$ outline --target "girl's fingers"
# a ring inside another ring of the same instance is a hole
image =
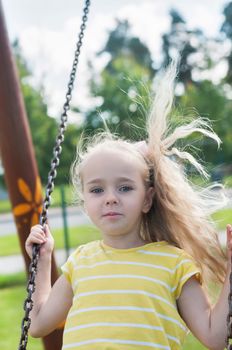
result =
[[[44,233],[46,237],[51,236],[51,233],[47,224],[45,224],[45,228]]]
[[[33,233],[35,234],[31,234],[29,237],[29,243],[37,243],[39,241],[41,243],[47,242],[46,241],[46,237],[43,235],[39,233]]]
[[[46,224],[43,228],[41,225],[36,225],[31,228],[31,231],[26,241],[25,246],[27,252],[30,257],[32,256],[32,250],[33,244],[36,244],[41,245],[40,256],[46,256],[47,254],[51,254],[54,246],[54,240],[47,225]]]

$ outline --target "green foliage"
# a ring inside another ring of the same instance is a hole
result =
[[[227,38],[232,39],[232,2],[229,2],[225,7],[223,11],[224,19],[224,21],[221,28],[221,31],[224,32]]]
[[[171,23],[169,32],[163,34],[162,39],[163,63],[164,66],[167,66],[173,58],[173,53],[176,57],[177,53],[181,55],[179,65],[178,80],[186,86],[190,83],[194,83],[192,72],[195,65],[192,61],[192,57],[200,48],[200,43],[205,41],[202,31],[198,30],[190,30],[188,29],[185,21],[182,17],[176,10],[172,9],[170,12],[170,21]]]
[[[129,22],[117,20],[115,28],[111,30],[104,46],[97,56],[105,55],[109,59],[99,75],[92,70],[92,78],[89,84],[90,92],[97,104],[86,113],[84,123],[79,129],[74,125],[68,125],[57,178],[56,184],[67,183],[69,180],[69,169],[75,155],[76,144],[83,130],[85,135],[91,136],[98,129],[105,129],[103,119],[113,133],[119,133],[122,137],[138,140],[147,138],[144,130],[145,116],[150,107],[154,76],[160,67],[154,64],[149,48],[139,38],[132,35]],[[221,163],[231,164],[232,154],[232,131],[231,127],[232,117],[232,102],[225,95],[232,90],[222,78],[221,84],[216,85],[210,81],[204,80],[200,74],[204,70],[210,69],[216,64],[212,50],[209,43],[213,43],[212,47],[220,47],[221,40],[206,38],[203,32],[197,29],[190,30],[185,20],[176,10],[172,9],[170,13],[170,28],[163,36],[162,52],[164,65],[168,65],[174,51],[181,54],[179,77],[183,91],[178,101],[184,110],[194,107],[201,116],[209,118],[213,121],[213,127],[223,141],[222,148],[217,152],[214,144],[205,138],[195,142],[195,137],[191,139],[196,147],[202,150],[201,156],[215,166]],[[58,128],[56,120],[48,116],[48,112],[43,89],[33,87],[30,81],[32,74],[23,56],[18,41],[13,44],[14,52],[18,68],[37,161],[39,170],[43,183],[46,183],[54,144]],[[224,8],[224,22],[221,29],[227,38],[231,39],[232,27],[231,13],[232,1]],[[232,65],[231,53],[228,57],[221,57],[228,60],[228,81]]]
[[[141,41],[138,37],[131,36],[130,29],[130,23],[126,20],[122,21],[118,20],[116,22],[116,28],[111,31],[109,35],[108,39],[104,48],[99,54],[106,53],[110,54],[111,58],[106,67],[106,69],[110,71],[112,67],[112,63],[114,59],[121,56],[124,57],[128,56],[133,57],[136,62],[140,65],[146,68],[151,76],[154,76],[155,71],[153,67],[153,63],[150,52],[147,46],[143,43]]]
[[[230,176],[226,176],[224,179],[224,183],[227,189],[228,188],[232,188],[232,175]]]
[[[130,36],[128,22],[118,22],[117,27],[109,34],[109,38],[105,47],[100,54],[107,53],[112,56],[105,67],[102,71],[98,79],[93,78],[90,83],[90,87],[92,94],[96,97],[100,98],[100,102],[97,113],[95,108],[87,113],[84,128],[88,134],[99,128],[105,128],[101,117],[105,120],[110,130],[117,133],[126,138],[132,138],[141,139],[145,137],[144,130],[145,121],[144,116],[145,110],[147,110],[149,105],[149,94],[154,74],[154,70],[152,67],[152,62],[151,55],[147,47],[137,38]]]
[[[60,159],[60,165],[58,169],[58,172],[56,180],[56,184],[69,184],[70,180],[70,167],[73,162],[75,158],[76,152],[76,148],[80,134],[80,130],[76,125],[72,124],[68,124],[67,129],[66,127],[64,142],[62,145],[62,151]],[[54,144],[54,139],[53,142]]]
[[[207,161],[215,165],[222,163],[230,163],[232,158],[232,131],[230,126],[232,121],[232,103],[224,95],[222,86],[218,85],[214,85],[211,81],[204,80],[196,85],[189,84],[184,95],[180,99],[180,104],[184,111],[193,106],[197,112],[202,117],[209,119],[211,122],[214,130],[224,142],[217,152],[217,145],[207,137],[199,138],[198,134],[198,140],[194,145],[202,150],[201,155],[204,156]]]
[[[224,17],[224,21],[221,28],[221,32],[223,32],[227,38],[231,41],[232,37],[232,2],[229,2],[225,7],[223,13]],[[227,83],[231,84],[232,82],[232,48],[230,48],[230,52],[228,53],[226,57],[225,56],[228,65],[227,74],[225,79]]]
[[[33,87],[30,81],[32,75],[23,56],[18,42],[16,41],[13,45],[14,53],[17,65],[21,83],[21,87],[23,95],[33,143],[37,162],[40,175],[43,183],[46,183],[48,172],[50,169],[51,158],[53,157],[53,149],[58,131],[58,125],[56,120],[48,115],[47,105],[45,101],[44,92],[42,87]],[[58,176],[55,183],[67,183],[69,176],[69,169],[74,156],[77,141],[78,129],[75,125],[67,125],[65,141],[62,146],[63,150]]]

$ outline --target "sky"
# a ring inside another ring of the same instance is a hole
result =
[[[65,94],[72,63],[76,40],[79,30],[82,8],[85,1],[79,0],[41,0],[37,1],[25,0],[0,0],[3,6],[9,37],[11,41],[18,37],[22,48],[23,54],[33,73],[32,83],[37,86],[43,85],[50,115],[55,117],[59,115],[62,109]],[[91,5],[87,30],[81,55],[72,103],[83,109],[88,108],[89,99],[87,86],[87,82],[90,77],[87,66],[87,60],[91,61],[98,71],[105,62],[95,59],[95,54],[103,47],[109,32],[114,26],[116,18],[123,19],[127,18],[131,24],[132,33],[139,37],[149,48],[155,61],[160,61],[161,35],[169,30],[169,12],[171,8],[176,9],[186,21],[189,29],[200,28],[209,37],[218,36],[223,19],[223,8],[229,2],[224,0],[116,0],[92,0]]]

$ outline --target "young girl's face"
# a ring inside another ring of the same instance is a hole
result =
[[[84,207],[93,223],[101,230],[105,243],[111,244],[120,239],[121,241],[137,243],[141,242],[140,233],[142,214],[149,211],[152,201],[152,188],[146,189],[144,177],[146,164],[134,156],[118,150],[94,151],[88,158],[82,168],[81,175],[83,187]]]

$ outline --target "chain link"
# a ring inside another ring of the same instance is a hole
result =
[[[86,28],[86,23],[88,19],[88,16],[90,4],[90,0],[86,0],[85,5],[83,11],[82,22],[80,27],[80,31],[77,43],[72,67],[69,79],[65,102],[63,106],[63,112],[61,115],[61,121],[59,127],[58,133],[53,150],[53,158],[51,162],[51,166],[50,170],[48,174],[48,180],[46,188],[46,193],[45,198],[43,204],[43,208],[42,213],[40,219],[40,224],[44,227],[47,220],[48,209],[51,203],[51,194],[54,188],[54,181],[57,174],[56,170],[59,164],[59,158],[62,151],[61,145],[64,140],[64,135],[67,124],[67,113],[70,108],[70,103],[72,96],[72,92],[74,85],[77,67],[79,60],[80,52],[84,35],[84,32]],[[27,298],[25,299],[23,309],[24,307],[25,314],[22,320],[21,327],[21,336],[19,345],[18,350],[26,350],[28,339],[28,331],[30,327],[31,321],[29,314],[33,307],[32,295],[35,290],[35,276],[36,276],[40,247],[39,245],[34,245],[32,252],[32,259],[29,268],[29,275],[27,287]]]

